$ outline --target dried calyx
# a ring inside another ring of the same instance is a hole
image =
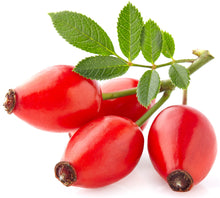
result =
[[[58,163],[55,167],[55,175],[58,180],[66,186],[70,186],[77,180],[76,173],[74,169],[69,162],[62,161]]]
[[[16,102],[16,95],[15,90],[11,89],[10,88],[8,92],[5,96],[5,101],[3,105],[4,106],[6,111],[10,114],[11,114],[15,106]]]
[[[180,192],[185,192],[190,190],[193,184],[193,180],[190,174],[187,172],[183,170],[176,170],[172,172],[167,176],[167,181],[172,190]]]

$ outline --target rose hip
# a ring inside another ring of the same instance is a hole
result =
[[[6,96],[7,99],[4,105],[8,113],[13,113],[21,119],[38,128],[45,130],[57,132],[62,132],[69,131],[75,128],[77,128],[84,124],[96,116],[100,108],[102,99],[101,90],[96,81],[87,79],[72,71],[74,67],[65,65],[59,65],[50,67],[40,72],[34,76],[29,81],[13,90],[11,89]]]
[[[204,179],[210,170],[215,160],[217,149],[217,144],[214,129],[209,121],[202,113],[195,109],[185,105],[175,105],[167,108],[160,113],[155,119],[151,126],[148,138],[148,149],[150,158],[156,170],[168,183],[174,191],[186,191],[190,190],[192,186],[197,184]]]
[[[155,102],[155,100],[152,101],[152,102],[147,109],[139,103],[135,94],[132,95],[126,96],[112,99],[104,100],[102,101],[101,108],[98,114],[98,116],[102,116],[113,115],[119,116],[126,117],[130,119],[135,122],[153,106]],[[138,84],[138,80],[130,78],[116,78],[118,79],[113,79],[109,80],[101,85],[101,87],[102,93],[106,93],[113,92],[122,91],[127,89],[136,88]],[[147,124],[147,120],[141,127],[142,131],[146,126]],[[70,138],[75,132],[76,131],[74,131],[73,131],[69,133]]]
[[[101,187],[115,182],[129,174],[134,169],[140,158],[143,150],[144,140],[141,130],[134,122],[128,119],[117,116],[105,116],[96,119],[79,128],[69,141],[64,154],[60,162],[55,166],[55,176],[66,186],[77,186],[89,188]]]
[[[114,99],[104,100],[101,106],[101,108],[99,114],[104,116],[107,115],[116,115],[129,118],[130,119],[135,122],[144,114],[146,113],[151,106],[155,103],[154,101],[150,104],[148,108],[146,108],[143,106],[138,102],[136,94],[132,95],[116,98]],[[112,79],[105,83],[101,86],[101,89],[103,93],[115,92],[138,87],[137,86],[139,81],[135,79],[129,78],[119,78],[115,79]],[[140,128],[144,129],[146,125],[146,124]]]

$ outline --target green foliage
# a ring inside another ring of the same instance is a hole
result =
[[[58,33],[68,42],[74,46],[91,53],[93,53],[101,55],[110,55],[114,54],[114,48],[112,43],[110,39],[104,30],[95,22],[91,19],[84,15],[74,12],[66,11],[62,11],[64,12],[51,13],[49,14]]]
[[[168,33],[167,32],[163,32],[163,41],[162,52],[165,57],[169,58],[173,58],[174,53],[175,49],[175,45],[173,37]]]
[[[160,27],[150,18],[145,24],[138,9],[129,2],[120,12],[117,24],[118,40],[121,51],[127,59],[126,61],[115,52],[112,42],[106,33],[95,21],[84,15],[74,12],[66,11],[49,14],[58,33],[68,42],[74,46],[91,53],[97,54],[99,55],[86,58],[80,61],[75,68],[74,71],[87,78],[99,80],[104,80],[114,78],[122,75],[126,73],[130,66],[135,66],[146,67],[147,69],[151,68],[153,69],[145,71],[140,80],[137,89],[137,96],[140,103],[146,107],[150,104],[152,100],[156,98],[160,90],[160,76],[156,70],[159,66],[161,67],[171,65],[169,72],[170,80],[166,81],[182,89],[187,89],[190,79],[188,70],[184,67],[176,63],[173,57],[175,50],[175,45],[173,37],[169,33],[160,30]],[[134,64],[132,61],[140,54],[140,50],[147,62],[151,63],[153,65]],[[159,59],[161,52],[165,57],[173,59],[172,61],[165,64],[157,65],[154,63]]]
[[[110,79],[124,74],[125,73],[126,73],[129,68],[127,64],[122,60],[118,58],[110,56],[93,56],[95,57],[90,57],[85,59],[78,63],[79,64],[75,67],[74,71],[87,78],[93,79],[100,80]]]
[[[121,50],[126,57],[131,61],[135,59],[138,55],[141,49],[140,40],[141,33],[144,23],[140,13],[139,12],[135,6],[134,6],[130,3],[128,3],[123,9],[120,14],[118,20],[118,24],[117,28],[118,32],[118,37],[119,43]]]
[[[159,57],[161,53],[162,49],[162,44],[163,42],[162,38],[162,34],[159,27],[155,22],[150,19],[151,20],[148,20],[144,26],[142,34],[141,43],[142,48],[142,52],[146,60],[151,63],[154,64],[155,62]]]
[[[171,79],[175,86],[176,86],[183,89],[187,89],[188,86],[190,82],[189,72],[188,71],[185,67],[180,65],[176,63],[175,63],[170,67],[169,71],[169,75]]]
[[[148,107],[152,100],[156,98],[157,94],[159,93],[160,87],[160,78],[158,73],[154,70],[147,70],[142,76],[138,84],[137,91],[137,96],[139,101],[143,106]]]

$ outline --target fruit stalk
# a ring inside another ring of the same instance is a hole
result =
[[[107,93],[102,93],[102,96],[103,100],[113,99],[126,96],[136,94],[137,88],[132,88],[128,89],[120,91],[113,92]]]
[[[157,111],[158,108],[159,110],[159,106],[160,107],[167,101],[171,94],[172,90],[166,90],[163,94],[163,95],[158,102],[143,115],[140,119],[136,121],[136,124],[141,127],[146,121],[146,120],[150,118],[151,115],[153,115],[153,113]]]
[[[185,89],[183,91],[183,98],[182,103],[183,105],[187,105],[188,93],[188,91],[189,90]]]

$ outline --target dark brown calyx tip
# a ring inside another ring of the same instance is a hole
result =
[[[5,101],[3,105],[4,106],[6,111],[10,114],[11,114],[15,106],[16,102],[16,95],[14,90],[13,89],[9,89],[8,93],[5,95]]]
[[[172,190],[180,192],[185,192],[190,190],[193,184],[193,180],[190,174],[187,172],[183,170],[176,170],[172,172],[167,176],[167,181]]]
[[[69,162],[62,161],[57,164],[56,163],[55,170],[55,175],[58,180],[66,186],[70,186],[77,180],[76,173],[74,169]]]

